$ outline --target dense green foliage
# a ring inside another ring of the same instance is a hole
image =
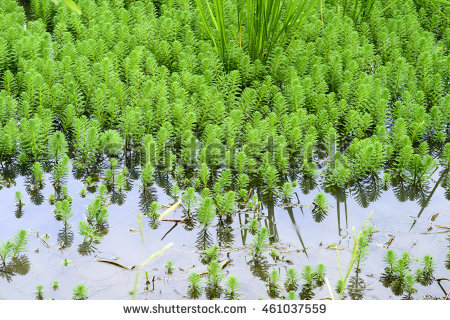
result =
[[[28,17],[15,0],[1,0],[0,8],[0,182],[11,185],[17,175],[26,175],[31,202],[37,204],[40,191],[49,180],[55,189],[48,199],[67,234],[74,211],[66,182],[69,175],[85,182],[81,194],[96,193],[85,208],[85,216],[77,226],[86,246],[98,243],[108,226],[108,206],[112,203],[122,203],[132,180],[139,180],[143,200],[138,204],[157,228],[160,206],[153,196],[155,183],[170,181],[167,193],[182,204],[186,216],[176,222],[188,229],[201,225],[200,236],[234,218],[238,210],[246,210],[244,234],[249,230],[252,236],[248,242],[251,263],[266,263],[264,255],[276,234],[262,223],[261,203],[281,201],[289,207],[298,199],[298,205],[310,208],[315,221],[322,222],[334,204],[330,197],[336,197],[338,210],[341,195],[350,193],[365,208],[391,186],[400,201],[420,199],[425,206],[435,189],[430,194],[428,184],[439,175],[435,182],[446,189],[446,197],[450,199],[450,99],[448,91],[450,32],[448,25],[449,7],[440,1],[406,0],[399,5],[387,0],[338,0],[320,1],[300,1],[216,0],[212,1],[196,0],[78,0],[81,15],[62,5],[55,6],[51,0],[31,0],[31,11]],[[385,258],[385,276],[411,298],[417,284],[428,285],[434,278],[435,263],[430,256],[423,257],[420,269],[411,275],[410,256],[387,251]],[[205,240],[200,260],[209,266],[205,278],[207,297],[237,299],[240,287],[238,279],[231,275],[225,282],[219,261],[219,247]],[[300,273],[289,267],[284,280],[285,299],[312,298],[314,289],[324,284],[325,267],[321,264],[315,269],[307,264]],[[26,232],[21,230],[22,238],[4,242],[0,248],[2,262],[14,258],[26,245]],[[355,260],[357,271],[367,259],[371,235],[369,231],[359,238]],[[282,290],[280,271],[275,270],[262,276],[272,294]],[[204,291],[199,274],[193,273],[190,278],[189,295],[197,299]],[[315,189],[314,201],[305,206],[294,189],[298,186],[305,195]],[[87,299],[86,287],[81,285],[74,289],[74,298]],[[18,212],[24,205],[22,192],[15,191]],[[340,296],[346,286],[346,281],[338,282]],[[273,250],[272,260],[280,259],[277,250]],[[172,262],[165,269],[173,272]]]

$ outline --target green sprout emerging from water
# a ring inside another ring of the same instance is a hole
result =
[[[43,285],[38,285],[36,288],[35,294],[36,300],[43,300],[44,298],[44,289]]]
[[[322,222],[325,218],[328,213],[330,206],[326,197],[323,193],[319,192],[314,198],[313,207],[312,211],[314,219],[317,222]]]
[[[297,300],[299,299],[299,295],[294,291],[289,291],[285,299],[288,300]]]
[[[228,300],[237,300],[239,295],[240,295],[238,291],[240,290],[240,285],[238,280],[236,276],[230,276],[227,280],[225,284],[225,295]]]
[[[253,234],[257,232],[259,228],[259,221],[255,218],[254,218],[250,220],[247,225],[247,229]]]
[[[422,267],[422,268],[416,270],[416,280],[422,284],[423,285],[428,285],[432,283],[434,279],[434,275],[433,274],[436,268],[436,265],[433,259],[430,255],[425,255],[422,259],[421,263]]]
[[[196,273],[191,273],[188,279],[190,283],[189,282],[188,289],[188,294],[191,298],[195,299],[199,298],[203,291],[204,290],[202,286],[201,285],[201,281],[200,276]]]
[[[207,277],[207,295],[212,298],[220,297],[220,296],[222,292],[221,283],[224,277],[223,273],[221,272],[221,268],[217,260],[212,260],[208,266]]]
[[[79,284],[75,286],[72,292],[73,294],[73,300],[84,300],[88,299],[88,290],[86,286],[82,284]]]
[[[23,196],[21,192],[20,191],[16,191],[15,194],[15,199],[16,205],[18,208],[22,208],[24,204],[23,201]]]
[[[15,236],[12,240],[8,240],[1,243],[0,248],[0,258],[3,264],[5,268],[7,259],[14,259],[18,254],[26,251],[28,243],[27,232],[24,230],[20,230]]]
[[[281,279],[277,270],[272,270],[269,274],[267,281],[268,291],[270,296],[277,296],[281,287],[278,283],[278,281]]]
[[[56,204],[56,214],[58,218],[62,220],[65,228],[71,227],[69,220],[73,215],[70,202],[66,199],[62,201],[58,201]]]
[[[284,284],[286,291],[296,291],[298,287],[300,278],[300,276],[297,271],[293,268],[288,268],[286,274],[286,279],[284,283]]]
[[[262,227],[254,238],[252,244],[251,254],[255,257],[259,257],[267,248],[268,245],[270,244],[269,239],[269,232],[267,228],[266,227]]]
[[[165,268],[167,274],[172,274],[174,270],[173,263],[172,261],[168,261],[165,266],[164,268]]]
[[[219,257],[219,251],[218,253],[219,248],[217,245],[213,245],[208,248],[205,251],[201,256],[201,262],[205,264],[209,264],[212,260],[217,260]]]

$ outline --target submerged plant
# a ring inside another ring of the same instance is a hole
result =
[[[72,291],[73,295],[73,300],[84,300],[88,299],[88,290],[86,286],[82,284],[77,284]]]
[[[59,282],[56,280],[54,280],[52,284],[52,289],[53,291],[57,291],[59,288]]]

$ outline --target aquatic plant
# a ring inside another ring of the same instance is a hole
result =
[[[169,260],[166,264],[164,268],[165,268],[167,274],[172,274],[174,270],[173,263],[173,262]]]
[[[418,290],[414,287],[416,283],[416,278],[411,274],[406,274],[404,277],[404,282],[403,280],[404,287],[404,291],[405,291],[407,295],[406,296],[407,299],[411,299],[412,294],[416,293],[417,291]]]
[[[176,185],[173,185],[170,191],[170,193],[175,200],[179,199],[178,198],[179,192],[180,194],[180,189],[178,185],[174,184]]]
[[[275,269],[270,272],[268,277],[267,279],[267,283],[268,291],[270,295],[277,295],[281,287],[278,283],[279,279],[280,281],[280,276],[277,270],[276,271]]]
[[[109,156],[117,156],[120,152],[124,144],[124,142],[122,138],[119,133],[115,130],[110,129],[103,132],[100,136],[100,145],[103,151]]]
[[[325,283],[326,269],[324,264],[318,264],[315,269],[314,272],[314,278],[316,286],[321,286]]]
[[[200,276],[196,273],[193,273],[189,275],[188,279],[189,283],[188,288],[188,294],[191,298],[195,299],[199,298],[202,293],[204,289],[201,285],[201,280]]]
[[[54,193],[51,193],[48,198],[48,200],[49,204],[54,205],[56,201],[56,197]]]
[[[313,207],[312,211],[314,219],[316,222],[320,222],[324,220],[330,208],[330,206],[326,197],[323,193],[319,192],[315,197],[313,203]]]
[[[116,182],[117,189],[120,193],[121,192],[125,190],[127,186],[127,182],[123,173],[122,172],[117,175]]]
[[[64,200],[56,202],[56,213],[57,217],[63,221],[65,229],[66,228],[71,227],[69,220],[73,215],[73,212],[69,200],[65,199]]]
[[[205,264],[209,264],[212,260],[217,260],[219,257],[219,248],[217,245],[213,245],[209,247],[202,253],[201,258],[201,262]]]
[[[267,246],[270,244],[269,239],[269,232],[267,228],[266,227],[262,227],[258,232],[256,236],[253,238],[251,251],[250,252],[253,257],[259,257],[266,249],[267,251]]]
[[[388,249],[385,254],[383,260],[384,264],[385,262],[385,267],[384,269],[387,275],[392,276],[394,275],[395,271],[395,264],[397,260],[397,255],[393,249]]]
[[[299,284],[300,276],[297,271],[293,268],[288,268],[286,272],[286,278],[284,284],[286,291],[296,291],[298,288]]]
[[[213,297],[217,297],[220,296],[221,292],[222,292],[221,283],[224,277],[223,273],[221,272],[221,268],[217,260],[213,260],[209,263],[207,271],[207,285],[206,289],[208,294]]]
[[[206,188],[210,178],[210,170],[207,165],[206,163],[202,163],[200,168],[198,171],[198,175],[202,183],[204,188]]]
[[[159,217],[159,215],[158,210],[162,207],[155,201],[154,201],[150,204],[149,209],[149,214],[150,218],[155,219]]]
[[[16,207],[20,208],[23,207],[24,203],[23,202],[23,196],[21,192],[20,191],[16,191],[15,193],[15,197]]]
[[[421,259],[421,264],[422,268],[417,269],[416,272],[416,280],[423,285],[428,285],[432,283],[434,279],[434,275],[433,274],[436,269],[436,265],[433,259],[430,255],[426,255]]]
[[[250,220],[247,225],[246,228],[253,234],[257,232],[259,228],[259,223],[258,219],[254,218]]]
[[[67,154],[68,148],[68,144],[64,135],[61,131],[55,131],[50,137],[48,141],[48,145],[49,155],[53,158],[58,162],[63,156]]]
[[[143,167],[141,171],[141,176],[140,176],[142,183],[143,188],[145,189],[149,187],[152,183],[154,176],[154,168],[150,162],[147,162]]]
[[[196,200],[195,189],[192,187],[188,187],[184,192],[182,196],[182,202],[188,212],[190,212],[196,204]]]
[[[293,192],[293,188],[291,183],[289,182],[285,182],[282,186],[280,190],[281,198],[286,202],[290,202],[292,197]]]
[[[68,259],[64,259],[62,263],[63,263],[64,267],[65,265],[66,267],[72,263],[72,261]]]
[[[98,229],[93,225],[92,225],[85,221],[81,220],[79,223],[79,234],[84,237],[84,241],[90,242],[95,241],[101,239],[101,237],[97,235],[98,231]]]
[[[87,192],[86,188],[82,188],[79,193],[81,198],[85,198],[87,194]]]
[[[278,173],[275,167],[271,165],[270,166],[263,168],[262,169],[261,175],[264,182],[263,190],[266,194],[271,195],[273,195],[276,191],[278,189],[277,186],[279,179]]]
[[[210,196],[206,196],[201,199],[199,207],[197,211],[197,218],[200,223],[201,224],[206,227],[207,226],[214,220],[215,216],[215,211],[216,209],[213,200]]]
[[[40,163],[39,162],[35,162],[31,168],[32,178],[33,176],[33,182],[35,189],[42,187],[42,186],[44,179],[44,171]]]
[[[88,290],[86,286],[82,284],[79,284],[75,286],[72,291],[73,296],[72,299],[75,300],[84,300],[88,299]]]
[[[56,280],[54,280],[52,284],[52,289],[53,291],[57,291],[59,288],[59,282]]]
[[[44,298],[44,289],[43,285],[39,285],[36,287],[35,294],[35,299],[38,300],[43,300]]]
[[[69,165],[69,158],[67,155],[63,155],[61,159],[54,167],[52,174],[53,183],[55,186],[59,186],[68,175]]]
[[[98,195],[90,202],[86,210],[86,218],[89,223],[91,223],[95,221],[99,224],[106,224],[108,221],[108,211],[106,207],[104,205],[104,201],[100,194]]]
[[[217,209],[219,215],[232,215],[235,209],[235,192],[233,191],[229,191],[224,194],[222,195],[223,194],[216,195],[216,199]]]
[[[270,257],[271,256],[275,259],[279,255],[277,250],[276,249],[272,249],[270,253]]]
[[[369,251],[369,244],[371,240],[372,227],[369,227],[363,231],[360,236],[358,241],[359,241],[357,248],[356,255],[356,270],[360,270],[360,266],[367,258]]]
[[[287,300],[299,300],[299,295],[294,291],[289,291],[286,297],[284,298]]]
[[[224,287],[225,285],[225,297],[229,300],[237,300],[240,294],[239,295],[240,286],[239,282],[236,276],[230,276],[226,281]]]
[[[259,60],[264,61],[269,57],[276,46],[290,45],[297,35],[318,2],[318,0],[306,1],[295,0],[283,2],[271,0],[267,1],[256,0],[236,1],[237,19],[237,37],[236,41],[240,48],[244,43],[252,60],[261,59]],[[229,40],[228,31],[231,27],[228,20],[225,17],[225,1],[221,0],[213,0],[213,9],[207,1],[205,5],[202,0],[195,0],[200,13],[202,25],[214,45],[217,54],[221,57],[224,64],[228,66],[229,60]],[[209,20],[213,21],[211,27]]]
[[[22,229],[15,235],[13,239],[2,242],[0,246],[0,258],[4,266],[6,266],[6,259],[14,259],[18,254],[26,251],[28,243],[27,235],[26,231]]]

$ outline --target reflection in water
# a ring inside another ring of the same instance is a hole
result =
[[[367,285],[365,281],[360,277],[360,273],[356,271],[355,275],[350,277],[347,289],[349,295],[352,300],[361,300],[363,297],[364,291],[367,287]]]
[[[435,185],[432,190],[426,198],[422,203],[421,205],[421,209],[418,214],[417,217],[417,219],[414,219],[413,223],[410,229],[411,231],[417,221],[420,217],[424,210],[428,205],[431,199],[437,188],[442,181],[447,181],[443,178],[447,177],[448,173],[448,170],[443,170],[440,176],[440,177],[435,184]],[[446,190],[446,192],[450,192],[450,188]]]
[[[199,232],[197,236],[196,243],[196,248],[199,250],[205,250],[213,244],[213,240],[212,237],[207,228],[202,228]]]
[[[63,228],[58,232],[57,239],[60,246],[60,249],[65,249],[71,247],[73,243],[74,239],[74,232],[69,228]]]
[[[95,245],[99,243],[98,241],[83,241],[78,247],[78,253],[83,256],[86,256],[91,255],[97,251],[97,247]]]
[[[301,236],[294,217],[293,208],[291,207],[286,207],[286,211],[288,212],[289,216],[294,227],[296,233],[304,252],[305,252],[306,256],[308,256],[308,254],[306,248],[306,247]]]
[[[215,227],[216,228],[218,245],[222,248],[225,247],[229,247],[233,244],[234,240],[234,237],[232,223],[233,221],[231,216],[228,216],[224,219],[219,219],[218,222]]]
[[[266,282],[268,277],[268,270],[270,266],[268,261],[266,257],[259,257],[257,258],[253,258],[249,261],[247,263],[253,276],[260,278],[263,282]]]
[[[15,217],[18,219],[22,218],[24,213],[23,208],[22,206],[17,206],[14,212],[15,213]]]
[[[11,282],[13,277],[16,275],[25,275],[29,272],[30,268],[30,262],[27,256],[22,254],[23,255],[18,255],[11,259],[11,261],[5,265],[4,264],[0,264],[0,276],[1,278],[5,278],[8,282]]]

